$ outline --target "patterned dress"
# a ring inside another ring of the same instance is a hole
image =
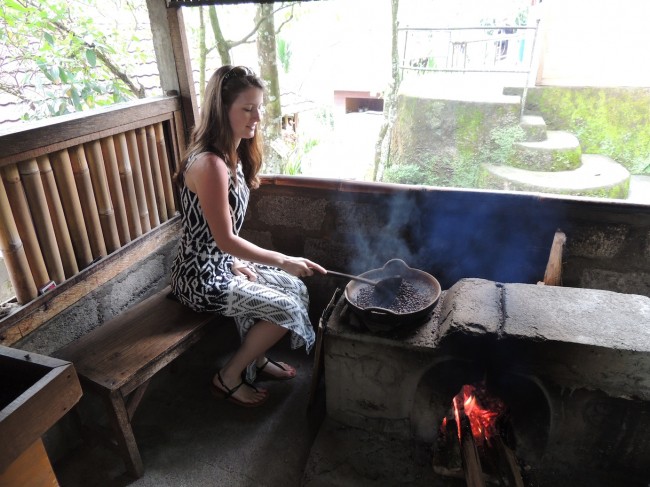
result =
[[[171,288],[176,297],[185,305],[197,311],[211,311],[234,319],[242,340],[257,320],[267,320],[291,331],[291,347],[295,349],[304,345],[307,352],[313,347],[315,334],[308,315],[309,300],[306,285],[299,279],[278,268],[254,263],[246,263],[257,275],[257,281],[250,281],[244,276],[235,276],[230,269],[234,258],[217,247],[201,208],[198,196],[184,185],[180,193],[182,213],[182,233],[177,254],[173,263],[171,277]],[[229,181],[229,201],[233,230],[238,235],[243,223],[250,194],[240,163],[236,172],[238,182],[235,186],[232,176]],[[248,368],[247,378],[253,381],[255,368],[252,363]],[[197,154],[189,159],[186,170],[194,163],[201,154]]]

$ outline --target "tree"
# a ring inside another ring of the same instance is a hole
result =
[[[261,129],[264,133],[265,151],[265,164],[264,171],[270,173],[284,173],[284,166],[282,157],[273,147],[282,143],[281,125],[282,113],[280,87],[277,64],[277,48],[276,35],[286,23],[293,18],[293,6],[282,4],[277,8],[272,4],[259,4],[256,8],[252,29],[240,38],[236,40],[230,40],[226,38],[222,30],[217,9],[214,5],[209,7],[209,15],[214,41],[214,46],[208,48],[204,43],[199,48],[199,63],[202,75],[205,68],[205,58],[210,51],[216,48],[222,64],[232,64],[231,51],[238,46],[256,41],[260,70],[260,75],[267,85],[265,96],[265,115],[262,120]],[[291,11],[278,28],[275,27],[275,15],[281,10],[290,7]],[[202,81],[200,89],[202,93],[204,83]],[[199,32],[200,43],[204,42]]]
[[[130,73],[131,68],[146,57],[146,52],[142,51],[127,54],[127,46],[136,39],[123,36],[123,24],[111,26],[107,23],[100,25],[98,19],[105,18],[96,12],[93,0],[70,2],[60,0],[41,2],[34,0],[5,0],[0,7],[0,37],[3,52],[0,58],[0,89],[19,98],[30,107],[22,118],[35,119],[59,115],[144,96],[144,89]],[[128,8],[135,9],[128,1]]]
[[[282,163],[280,155],[273,148],[273,141],[281,139],[281,125],[282,113],[277,63],[277,55],[273,6],[269,4],[258,4],[255,23],[259,25],[257,36],[258,57],[261,71],[261,76],[267,83],[265,94],[265,115],[262,120],[262,128],[264,136],[265,146],[264,150],[265,156],[265,173],[282,173]]]
[[[396,116],[397,108],[397,94],[399,90],[400,81],[400,75],[398,45],[398,18],[399,0],[391,0],[392,18],[392,22],[391,63],[392,82],[384,98],[384,121],[381,127],[375,149],[375,160],[373,172],[373,181],[381,180],[381,173],[387,161],[389,149],[388,144],[390,140],[391,130]]]

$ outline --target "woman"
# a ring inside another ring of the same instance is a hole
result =
[[[240,237],[239,232],[243,223],[250,191],[259,185],[258,176],[261,165],[261,137],[258,130],[263,102],[263,82],[247,67],[225,65],[216,71],[207,84],[204,102],[185,157],[174,179],[179,186],[183,219],[183,230],[171,277],[172,291],[182,303],[198,311],[212,311],[235,319],[242,341],[242,345],[214,377],[211,386],[213,393],[241,406],[252,407],[261,405],[268,397],[268,391],[251,385],[257,375],[283,380],[295,377],[296,370],[288,364],[269,360],[264,353],[286,333],[291,332],[291,348],[304,346],[308,353],[314,342],[314,332],[308,316],[308,298],[306,285],[298,278],[313,275],[314,271],[326,273],[325,269],[310,260],[264,249]]]

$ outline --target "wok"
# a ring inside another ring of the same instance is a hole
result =
[[[399,276],[414,287],[417,292],[427,297],[425,301],[418,309],[407,312],[400,312],[380,307],[362,307],[357,304],[360,291],[369,284],[351,280],[344,289],[344,296],[351,310],[364,321],[374,324],[387,325],[382,328],[387,329],[404,324],[419,322],[432,312],[441,295],[441,287],[436,278],[426,272],[409,267],[402,259],[391,259],[382,268],[371,270],[361,274],[360,277],[376,281],[388,277]]]

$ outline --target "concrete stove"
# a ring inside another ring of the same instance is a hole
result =
[[[324,367],[328,416],[338,423],[399,438],[434,443],[441,419],[448,413],[451,399],[464,384],[483,382],[508,404],[516,442],[516,454],[529,468],[554,474],[555,481],[572,473],[588,470],[607,485],[601,470],[618,479],[619,472],[646,484],[650,474],[650,390],[650,297],[599,290],[526,284],[505,284],[479,279],[463,279],[444,292],[431,317],[419,325],[384,333],[372,333],[348,322],[344,297],[333,300],[326,322]]]

